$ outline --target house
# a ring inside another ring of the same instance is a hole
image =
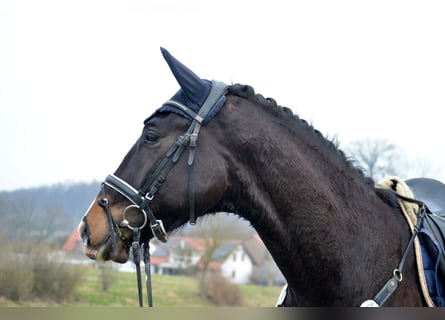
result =
[[[286,282],[258,235],[256,233],[250,237],[242,240],[217,240],[199,237],[177,236],[171,236],[165,244],[155,239],[150,242],[151,264],[151,273],[156,274],[179,275],[194,275],[205,269],[213,273],[219,273],[230,282],[238,284],[255,283],[266,285],[280,285]],[[62,248],[74,262],[81,261],[91,261],[83,255],[83,246],[76,229],[69,237]],[[130,260],[128,263],[115,266],[120,271],[134,272],[136,268]]]
[[[255,262],[246,250],[241,241],[222,242],[215,250],[212,256],[212,260],[209,265],[209,269],[214,272],[218,272],[226,279],[233,283],[240,284],[244,284],[249,283],[255,263]]]
[[[202,254],[205,250],[205,240],[201,238],[183,237],[170,237],[166,243],[162,243],[153,239],[152,244],[155,248],[151,256],[152,272],[156,274],[166,274],[175,275],[182,274],[189,275],[195,273],[195,267],[201,258]]]
[[[276,284],[280,285],[285,283],[284,278],[271,257],[258,235],[255,234],[249,238],[244,240],[231,240],[217,241],[210,239],[195,237],[178,236],[172,237],[165,243],[156,243],[156,249],[153,253],[151,258],[152,272],[158,274],[184,274],[192,275],[206,268],[208,270],[213,273],[219,273],[230,282],[238,284],[244,284],[253,282],[265,285],[269,285]]]

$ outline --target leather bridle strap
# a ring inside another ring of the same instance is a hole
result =
[[[204,121],[214,107],[219,107],[225,102],[225,94],[228,86],[222,82],[212,81],[212,86],[210,92],[197,114],[182,103],[173,100],[169,100],[163,104],[172,106],[188,114],[193,119],[188,129],[184,135],[180,136],[174,145],[169,149],[164,158],[153,173],[150,178],[139,191],[139,195],[151,200],[164,182],[169,172],[179,159],[186,147],[189,146],[189,155],[187,163],[189,168],[189,202],[190,224],[196,224],[194,193],[194,160],[198,137],[200,129]]]
[[[132,245],[133,259],[136,269],[138,291],[139,307],[143,307],[142,283],[141,279],[140,260],[140,242],[139,244],[140,238],[140,231],[138,227],[133,228],[133,240]]]
[[[114,175],[108,175],[105,180],[104,184],[110,187],[118,192],[124,196],[129,200],[141,211],[144,216],[144,221],[141,226],[137,226],[141,230],[145,225],[148,219],[150,223],[150,227],[154,236],[156,236],[161,242],[166,242],[166,233],[162,221],[156,219],[147,202],[145,198],[139,196],[137,191],[131,186],[127,183],[121,179]],[[135,228],[127,223],[124,215],[124,220],[121,224],[121,226],[130,228],[131,230]],[[128,208],[132,206],[126,207]]]
[[[98,201],[98,205],[101,206],[105,213],[110,227],[110,236],[113,252],[113,253],[116,257],[117,253],[117,235],[122,240],[127,247],[131,245],[129,240],[125,237],[122,231],[119,227],[115,222],[111,214],[111,212],[109,208],[109,204],[108,200],[105,195],[104,186],[104,184],[102,184],[101,191],[101,197]]]
[[[167,152],[146,183],[138,190],[122,179],[112,174],[107,176],[102,186],[102,197],[99,201],[108,218],[110,226],[111,240],[114,254],[117,255],[117,250],[116,235],[119,235],[121,240],[130,248],[129,241],[124,238],[122,232],[115,222],[111,215],[104,189],[105,184],[128,199],[133,204],[124,209],[123,220],[120,224],[121,227],[126,227],[133,230],[133,242],[130,244],[133,251],[135,266],[136,264],[139,301],[139,305],[143,307],[142,298],[142,290],[140,266],[140,232],[145,226],[148,219],[153,235],[162,242],[166,242],[166,233],[162,221],[156,219],[149,205],[160,188],[165,181],[170,171],[178,161],[186,147],[190,147],[188,161],[187,161],[189,168],[189,195],[190,223],[195,225],[196,219],[195,211],[194,182],[194,160],[198,136],[200,129],[210,112],[215,108],[213,116],[225,102],[225,94],[228,86],[222,82],[212,81],[212,86],[209,94],[197,114],[186,106],[176,101],[169,100],[165,104],[175,107],[188,115],[193,119],[188,129],[184,135],[180,136]],[[145,265],[148,306],[152,306],[150,263],[149,245],[147,240],[144,244],[144,259]],[[144,218],[143,223],[139,226],[132,226],[126,218],[126,211],[130,208],[136,207],[142,214]]]
[[[201,107],[198,113],[198,118],[204,119],[201,121],[193,121],[195,125],[192,122],[191,128],[194,127],[190,136],[190,148],[188,161],[189,171],[189,200],[190,220],[190,224],[195,224],[196,222],[195,210],[194,193],[194,160],[195,154],[199,131],[204,121],[208,115],[211,110],[215,107],[220,107],[225,101],[225,94],[228,86],[224,83],[215,81],[212,81],[212,88],[209,94],[204,103]]]
[[[211,89],[204,103],[197,114],[186,106],[176,101],[169,100],[165,104],[175,107],[179,110],[185,112],[193,118],[192,122],[184,135],[180,136],[167,152],[162,160],[151,175],[147,182],[143,185],[139,191],[120,178],[114,175],[108,175],[104,183],[123,195],[135,205],[148,219],[154,235],[161,241],[166,241],[166,235],[161,221],[156,219],[150,208],[149,203],[154,197],[166,179],[170,171],[178,161],[186,147],[190,147],[189,157],[187,162],[189,167],[189,195],[190,223],[194,224],[196,220],[195,212],[194,193],[194,161],[195,153],[199,131],[204,121],[214,107],[219,107],[225,102],[225,93],[227,89],[227,85],[221,82],[213,81]],[[140,229],[144,228],[141,225]]]
[[[151,270],[150,249],[149,242],[148,240],[144,242],[144,263],[145,265],[146,283],[147,299],[148,303],[148,307],[152,307],[153,305],[152,293],[151,280]],[[139,285],[140,281],[138,284]]]

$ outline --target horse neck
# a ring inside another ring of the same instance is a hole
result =
[[[293,130],[288,129],[289,124],[276,125],[277,119],[258,120],[264,110],[250,110],[246,106],[245,116],[237,120],[232,117],[230,127],[234,130],[229,143],[233,151],[231,179],[232,191],[230,202],[237,213],[250,221],[264,242],[291,287],[297,288],[302,302],[317,305],[335,303],[335,299],[351,300],[347,292],[369,292],[374,295],[378,290],[368,283],[359,282],[363,273],[376,280],[385,275],[396,265],[400,249],[406,241],[406,236],[400,236],[406,227],[400,217],[394,214],[394,210],[382,202],[360,174],[326,146],[326,142],[304,127]],[[345,297],[330,289],[355,286],[354,290],[344,291]],[[379,261],[380,267],[369,271],[369,265]],[[382,253],[381,247],[388,248]]]

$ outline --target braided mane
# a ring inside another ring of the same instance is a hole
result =
[[[291,109],[278,105],[274,99],[270,98],[266,98],[260,94],[255,93],[254,89],[250,85],[235,84],[229,87],[229,93],[244,98],[261,105],[267,107],[277,116],[291,122],[296,126],[303,127],[307,132],[317,136],[320,142],[334,153],[338,157],[350,168],[356,171],[364,179],[366,184],[374,187],[374,181],[370,178],[365,176],[362,170],[356,165],[357,161],[355,159],[346,157],[345,153],[339,149],[337,139],[327,139],[324,135],[305,120],[300,118],[299,116],[293,113]]]

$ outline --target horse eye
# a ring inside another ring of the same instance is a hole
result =
[[[159,134],[153,131],[148,131],[145,135],[145,141],[152,143],[157,142],[159,139]]]

